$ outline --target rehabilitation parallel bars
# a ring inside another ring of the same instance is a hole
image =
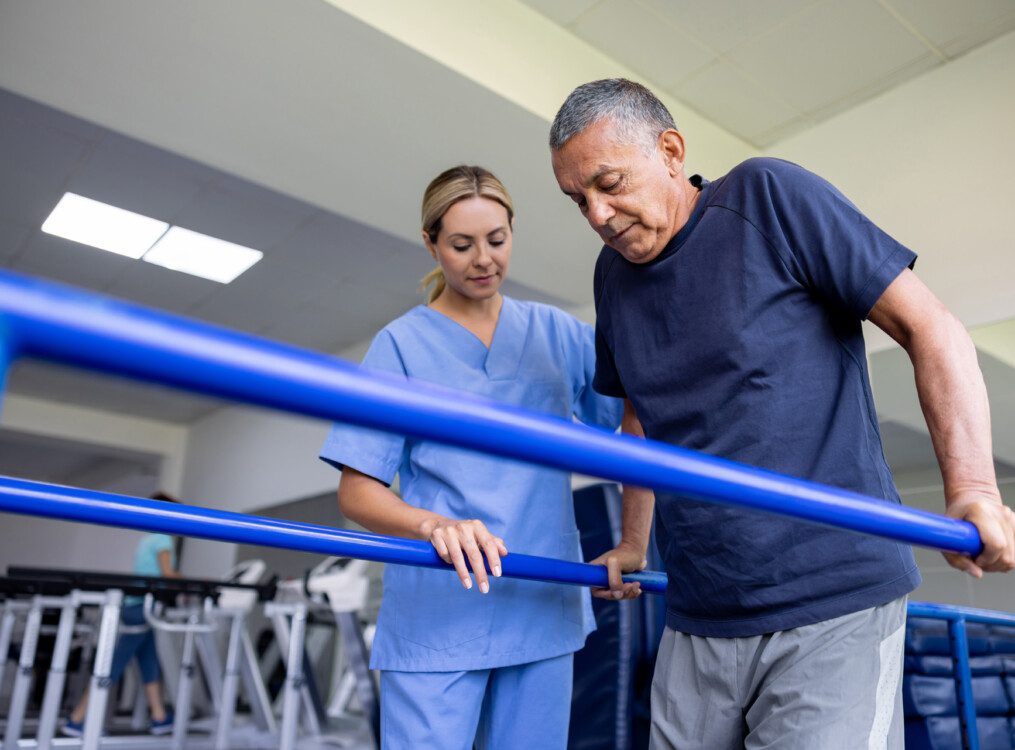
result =
[[[356,424],[556,468],[747,509],[757,510],[947,551],[977,555],[982,547],[977,529],[967,522],[697,453],[658,442],[619,435],[444,388],[360,369],[339,359],[12,272],[0,270],[0,384],[10,363],[22,356],[54,361],[162,384],[212,396],[319,418]]]

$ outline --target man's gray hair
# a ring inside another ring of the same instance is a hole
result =
[[[672,115],[657,97],[648,88],[624,78],[614,78],[594,81],[579,86],[569,95],[557,113],[551,126],[549,142],[551,150],[557,151],[573,137],[581,133],[598,121],[608,119],[613,122],[619,134],[628,142],[654,146],[658,137],[664,130],[676,128]]]

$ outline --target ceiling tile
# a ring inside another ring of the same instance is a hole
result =
[[[869,87],[928,54],[928,49],[873,0],[858,0],[850,3],[823,3],[797,15],[770,33],[747,42],[728,52],[729,59],[755,78],[762,80],[785,101],[804,112],[815,110]]]
[[[62,131],[23,120],[5,106],[0,108],[0,164],[0,217],[39,227],[61,197],[72,171],[85,157],[91,147],[86,140],[74,137]],[[18,97],[4,96],[5,101],[19,102]]]
[[[576,34],[656,84],[667,88],[709,63],[714,56],[709,50],[660,19],[657,15],[639,5],[619,0],[606,0],[580,18],[573,27]]]
[[[195,201],[200,191],[221,173],[184,158],[112,132],[108,131],[105,136],[70,180],[67,189],[90,198],[171,223],[181,210]]]
[[[807,116],[800,116],[755,136],[755,143],[762,148],[767,148],[772,146],[780,141],[805,130],[814,125],[815,121]]]
[[[238,179],[223,180],[203,191],[189,204],[172,217],[173,224],[268,253],[290,235],[317,210],[307,204]]]
[[[5,264],[19,254],[30,235],[38,229],[35,227],[31,227],[16,221],[0,219],[0,264]]]
[[[873,81],[865,87],[858,89],[839,99],[806,113],[810,122],[818,122],[858,105],[863,102],[891,89],[904,82],[922,73],[942,65],[938,56],[929,51],[922,57],[917,59],[885,76]]]
[[[716,53],[723,53],[751,38],[766,33],[802,9],[813,4],[815,0],[765,0],[761,2],[745,2],[741,0],[712,0],[705,2],[698,0],[641,0],[642,4],[652,9],[674,27],[692,36]]]
[[[713,63],[671,90],[675,96],[703,115],[716,122],[721,122],[729,130],[747,141],[757,144],[759,135],[789,122],[800,116],[799,112],[766,91],[764,86],[745,77],[730,64],[718,61]]]
[[[940,50],[950,56],[955,56],[983,42],[1015,28],[1015,4],[1010,0],[964,0],[960,3],[953,0],[886,0],[903,18]]]
[[[14,270],[100,291],[111,283],[133,264],[138,261],[37,231],[33,234],[22,251],[10,264]]]
[[[588,10],[597,4],[600,0],[521,0],[528,6],[562,26],[567,26]]]
[[[191,307],[218,291],[222,287],[219,283],[144,262],[134,262],[127,267],[113,282],[103,289],[104,293],[116,297],[166,311],[183,314]]]

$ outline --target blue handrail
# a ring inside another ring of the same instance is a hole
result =
[[[415,566],[450,569],[428,542],[185,505],[174,504],[0,476],[0,510],[16,513],[229,542],[281,548]],[[589,586],[604,587],[608,585],[606,569],[602,566],[510,552],[501,561],[504,576]],[[624,576],[625,580],[640,582],[643,591],[665,593],[666,574],[647,571]]]
[[[952,656],[955,662],[958,685],[959,714],[962,731],[969,750],[979,750],[979,735],[976,719],[976,710],[972,688],[972,678],[966,622],[972,622],[1004,626],[1015,628],[1015,614],[1003,612],[922,602],[910,602],[907,609],[907,616],[945,620],[948,625]]]
[[[606,432],[429,385],[364,371],[337,359],[10,272],[0,270],[0,335],[12,356],[37,357],[173,386],[209,395],[330,420],[343,421],[683,495],[702,500],[773,513],[932,548],[976,555],[982,547],[977,528],[963,521],[665,445]]]

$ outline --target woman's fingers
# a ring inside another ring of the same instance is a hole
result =
[[[482,551],[470,529],[463,534],[464,538],[462,546],[467,556],[479,587],[480,591],[485,594],[489,592],[489,584]]]
[[[454,567],[463,585],[467,589],[471,589],[473,584],[469,572],[458,535],[454,533],[445,533],[444,536],[449,552],[450,562]]]
[[[486,558],[490,570],[495,577],[501,576],[502,571],[500,557],[500,550],[502,543],[498,545],[499,540],[491,535],[482,544],[482,548]]]
[[[482,522],[477,520],[459,521],[448,520],[438,523],[431,532],[430,540],[441,559],[454,566],[465,589],[472,589],[472,580],[469,572],[470,568],[482,593],[488,593],[490,587],[487,568],[496,576],[502,576],[501,556],[507,555],[507,548],[502,539],[491,534]]]

